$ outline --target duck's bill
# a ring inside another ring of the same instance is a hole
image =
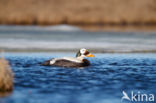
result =
[[[90,54],[87,55],[87,57],[96,57],[94,55],[90,53]]]

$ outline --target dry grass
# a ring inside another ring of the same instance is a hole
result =
[[[13,74],[8,63],[8,61],[3,58],[0,58],[0,92],[7,92],[12,91],[13,87]]]
[[[135,25],[156,25],[156,0],[0,0],[0,24],[35,24],[44,25],[53,24],[51,25],[58,24],[63,24],[84,25]]]

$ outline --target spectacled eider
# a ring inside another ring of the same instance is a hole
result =
[[[90,64],[90,62],[86,59],[83,58],[88,57],[96,57],[88,51],[89,50],[82,48],[84,49],[80,49],[76,55],[76,58],[70,57],[56,58],[46,61],[41,65],[46,66],[55,66],[70,67],[83,67],[91,65]]]

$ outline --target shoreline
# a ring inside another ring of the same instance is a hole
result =
[[[156,32],[156,25],[147,25],[149,26],[143,25],[116,25],[118,24],[114,25],[108,25],[110,24],[101,25],[75,25],[65,24],[49,25],[32,25],[26,24],[26,25],[10,24],[12,25],[6,24],[0,24],[0,27],[5,26],[12,27],[14,28],[18,26],[19,27],[30,27],[25,29],[28,30],[32,27],[37,29],[41,28],[40,29],[42,28],[44,30],[49,31],[47,30],[52,31],[56,31],[49,28],[50,27],[62,27],[60,26],[69,27],[74,27],[74,29],[78,29],[75,31],[79,31],[94,32]],[[63,31],[61,30],[57,29],[59,30],[55,30],[58,31]]]
[[[10,52],[21,53],[40,53],[38,52],[42,53],[47,52],[47,53],[52,52],[53,53],[57,52],[61,53],[66,52],[64,53],[76,52],[80,49],[52,49],[54,50],[50,49],[4,49],[0,48],[0,50],[2,50],[6,52]],[[88,49],[94,53],[156,53],[156,50],[125,50],[121,51],[115,50],[109,50],[95,49]]]
[[[119,32],[156,32],[156,25],[137,25],[125,24],[127,25],[117,24],[113,25],[109,24],[105,24],[103,25],[81,25],[77,27],[79,27],[83,29],[83,30],[90,31],[109,31],[112,32],[110,31],[114,32],[112,31]],[[75,26],[77,26],[76,24]]]

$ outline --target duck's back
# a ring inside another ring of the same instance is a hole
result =
[[[63,58],[59,58],[61,59],[53,59],[45,62],[43,65],[48,66],[56,66],[69,67],[80,67],[89,66],[90,64],[90,63],[87,59],[83,59],[80,63],[80,61],[72,61],[69,59]]]

